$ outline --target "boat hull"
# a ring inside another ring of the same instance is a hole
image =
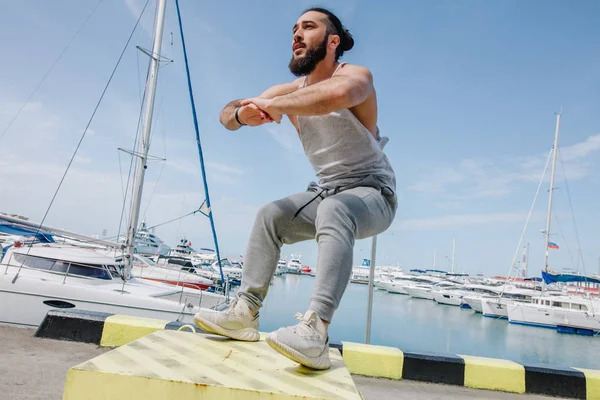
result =
[[[477,313],[483,313],[482,298],[478,297],[466,297],[468,296],[462,298],[463,302],[467,304],[471,309]]]
[[[433,298],[437,303],[446,305],[455,306],[460,306],[462,301],[462,300],[461,296],[454,294],[440,292],[437,292],[433,293]]]
[[[541,305],[521,303],[516,302],[508,305],[507,310],[508,318],[510,323],[515,324],[548,328],[556,328],[556,324],[550,308]]]
[[[430,288],[412,287],[405,287],[405,289],[408,295],[409,295],[413,298],[420,299],[433,300],[433,296]]]

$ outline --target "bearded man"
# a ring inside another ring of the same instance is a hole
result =
[[[318,247],[318,257],[315,280],[309,308],[304,314],[296,314],[299,324],[270,333],[265,339],[271,347],[292,360],[314,369],[330,368],[328,329],[351,276],[354,241],[382,233],[390,226],[395,216],[397,206],[395,174],[387,157],[382,150],[388,138],[381,138],[377,124],[377,99],[371,72],[365,67],[338,62],[339,58],[354,46],[354,39],[334,14],[324,8],[311,8],[302,14],[293,27],[292,54],[288,69],[299,78],[288,84],[276,85],[255,98],[231,101],[221,112],[220,121],[229,130],[281,121],[282,115],[286,115],[295,127],[307,157],[315,171],[319,183],[311,182],[307,190],[267,204],[257,214],[246,251],[241,285],[236,297],[225,311],[202,310],[195,315],[195,323],[206,331],[243,341],[259,341],[259,311],[266,297],[283,245],[316,239]]]

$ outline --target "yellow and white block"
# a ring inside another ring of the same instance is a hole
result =
[[[332,369],[325,371],[316,371],[303,367],[275,352],[263,341],[251,343],[234,341],[216,336],[166,330],[160,330],[95,358],[69,370],[66,381],[63,400],[131,400],[168,399],[186,400],[213,399],[225,400],[242,399],[340,399],[357,400],[361,398],[339,352],[335,349],[330,350]]]
[[[106,319],[102,333],[100,345],[106,347],[115,347],[124,345],[159,330],[163,330],[169,321],[147,318],[137,317],[122,315],[112,315]]]
[[[472,388],[502,391],[518,393],[525,393],[526,388],[525,383],[525,370],[523,366],[514,362],[507,360],[458,355],[465,360],[464,386]]]
[[[374,377],[380,377],[394,379],[401,379],[403,367],[403,352],[396,348],[347,342],[343,342],[343,355],[344,361],[350,373]]]

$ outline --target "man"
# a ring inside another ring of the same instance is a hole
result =
[[[316,238],[318,245],[317,271],[309,309],[304,315],[296,314],[299,324],[270,333],[266,340],[271,347],[294,361],[314,369],[326,369],[330,367],[327,329],[349,281],[352,270],[354,240],[380,234],[390,226],[396,213],[395,175],[382,149],[384,141],[380,139],[377,124],[377,100],[370,71],[363,67],[337,62],[343,53],[353,47],[354,40],[335,15],[325,9],[313,8],[306,11],[293,26],[292,57],[289,66],[291,72],[300,78],[291,83],[274,86],[258,97],[229,103],[221,112],[220,121],[227,129],[235,130],[245,125],[254,126],[280,121],[284,113],[296,128],[306,154],[319,179],[319,184],[311,183],[307,191],[295,194],[266,205],[257,214],[245,256],[242,283],[237,296],[226,311],[200,310],[193,319],[204,330],[239,340],[258,341],[258,312],[265,298],[280,255],[282,245]]]

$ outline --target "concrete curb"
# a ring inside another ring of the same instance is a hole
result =
[[[154,319],[79,310],[50,310],[35,333],[35,337],[72,341],[89,343],[107,347],[116,347],[124,345],[156,331],[165,329],[170,330],[177,330],[184,329],[189,331],[192,325],[195,332],[206,333],[194,325],[186,324],[178,321],[170,321]]]
[[[535,365],[523,365],[512,361],[453,354],[444,355],[438,354],[404,352],[396,348],[346,342],[342,343],[331,343],[330,347],[338,349],[342,355],[349,372],[353,374],[392,379],[403,379],[468,387],[472,388],[519,393],[536,394],[579,399],[600,400],[600,371],[572,368],[559,368]],[[122,346],[156,331],[164,329],[174,330],[187,329],[183,323],[94,312],[51,310],[47,315],[35,334],[37,337],[84,342],[110,347]],[[197,327],[192,326],[196,332],[205,333]]]

